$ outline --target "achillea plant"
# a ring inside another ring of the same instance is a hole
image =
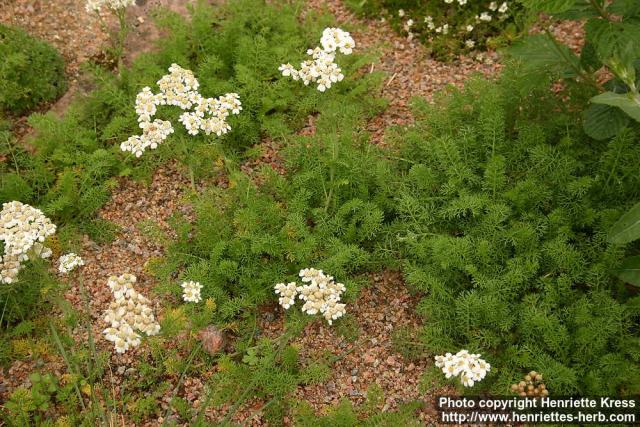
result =
[[[346,305],[340,302],[342,293],[346,290],[344,284],[335,282],[333,277],[324,274],[322,270],[318,270],[314,268],[307,268],[300,271],[299,276],[305,285],[297,286],[295,282],[286,284],[282,283],[274,285],[275,293],[280,295],[279,302],[283,308],[288,309],[294,304],[296,295],[305,302],[302,307],[302,311],[309,315],[322,314],[329,324],[332,325],[333,321],[341,317],[345,314],[345,309]]]
[[[317,84],[317,90],[323,92],[328,89],[334,84],[345,79],[341,69],[335,62],[335,56],[338,51],[345,55],[350,55],[355,47],[355,42],[348,32],[346,32],[339,28],[326,28],[323,32],[321,39],[321,47],[307,50],[307,55],[311,56],[313,60],[307,60],[301,63],[299,71],[290,64],[282,64],[279,68],[283,76],[290,77],[294,80],[302,80],[305,86],[313,82]]]
[[[51,250],[42,244],[47,238],[55,233],[57,227],[40,210],[18,201],[4,203],[0,212],[0,238],[4,243],[4,252],[0,259],[0,282],[9,284],[15,282],[25,262],[36,257],[47,258],[51,256]]]
[[[461,350],[454,355],[447,353],[444,356],[440,355],[435,357],[435,366],[441,369],[447,378],[458,377],[462,385],[466,387],[473,387],[474,384],[484,379],[491,367],[489,363],[480,358],[480,354],[472,354],[465,350]]]
[[[132,287],[137,281],[136,276],[129,274],[124,274],[118,277],[111,276],[107,283],[113,294],[114,300],[105,312],[104,321],[110,325],[103,332],[106,339],[114,343],[114,347],[117,353],[124,353],[130,348],[139,346],[141,339],[140,332],[150,336],[158,334],[160,330],[160,326],[157,322],[150,306],[150,301]]]
[[[81,257],[74,253],[69,253],[60,257],[59,262],[59,272],[63,274],[67,274],[79,267],[84,266],[84,261]]]
[[[183,289],[183,300],[186,302],[190,302],[197,303],[202,300],[200,291],[201,293],[202,285],[198,282],[191,281],[187,281],[180,284]]]
[[[169,73],[161,78],[157,83],[161,92],[153,95],[149,87],[144,87],[136,98],[135,109],[138,116],[139,127],[143,130],[142,135],[132,136],[120,145],[121,150],[133,153],[136,157],[140,157],[147,148],[156,149],[174,130],[171,122],[158,119],[152,120],[160,105],[176,106],[187,111],[180,116],[179,120],[185,127],[190,135],[197,135],[201,129],[207,135],[214,133],[219,136],[228,132],[231,128],[226,121],[229,114],[239,114],[242,109],[237,93],[229,93],[218,98],[204,98],[198,91],[199,83],[191,71],[184,69],[175,63],[169,67]]]
[[[100,17],[101,10],[105,8],[118,19],[119,27],[118,33],[112,37],[113,43],[113,53],[118,65],[118,70],[122,72],[122,60],[124,53],[124,45],[130,29],[129,25],[126,21],[126,8],[136,4],[136,0],[86,0],[85,8],[89,12],[95,13]],[[103,29],[107,31],[105,23],[101,21],[103,25]]]
[[[504,395],[525,369],[544,373],[549,392],[556,395],[637,393],[640,389],[640,367],[635,348],[639,338],[635,323],[640,315],[639,297],[614,276],[626,253],[623,246],[606,242],[607,232],[615,220],[639,197],[640,177],[630,163],[616,160],[640,156],[637,131],[629,129],[607,143],[595,144],[584,135],[573,105],[562,102],[544,84],[531,90],[531,83],[518,77],[518,69],[506,69],[499,83],[471,81],[463,92],[455,92],[435,105],[416,103],[417,124],[402,134],[406,174],[396,200],[401,220],[393,227],[395,241],[404,247],[406,281],[425,295],[417,309],[426,322],[421,335],[425,349],[439,353],[458,345],[480,350],[490,358],[497,372],[477,386]]]

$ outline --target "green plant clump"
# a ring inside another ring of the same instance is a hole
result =
[[[59,52],[52,46],[29,35],[21,29],[0,24],[0,57],[3,61],[0,65],[0,111],[4,110],[10,112],[18,114],[34,108],[41,103],[57,99],[66,89],[66,82],[64,61]]]
[[[596,143],[584,135],[571,103],[561,104],[545,85],[521,97],[517,72],[507,72],[499,85],[476,80],[433,107],[421,102],[417,107],[417,125],[404,134],[403,158],[412,159],[397,202],[402,223],[396,225],[404,247],[407,282],[425,295],[417,309],[426,320],[420,339],[429,353],[442,354],[463,348],[485,355],[492,365],[492,372],[479,386],[500,395],[506,393],[509,386],[530,369],[542,372],[551,395],[600,394],[636,394],[640,389],[640,337],[636,326],[640,315],[640,296],[612,274],[625,255],[625,246],[607,243],[607,232],[616,219],[639,197],[640,179],[634,168],[640,152],[638,127],[628,128],[609,142]]]

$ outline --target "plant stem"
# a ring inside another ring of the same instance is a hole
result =
[[[589,2],[592,6],[598,13],[603,19],[610,20],[611,16],[598,1],[599,0],[589,0]]]
[[[578,65],[575,64],[562,48],[562,47],[548,29],[545,29],[545,33],[550,41],[551,41],[556,51],[573,70],[588,83],[600,91],[603,91],[602,87],[583,69]]]
[[[120,8],[114,11],[114,12],[118,19],[119,23],[119,31],[117,35],[115,50],[117,61],[117,69],[119,74],[121,74],[123,65],[123,61],[124,45],[126,38],[128,34],[128,27],[126,21],[126,13],[125,8]]]

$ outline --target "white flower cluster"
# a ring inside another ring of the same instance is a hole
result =
[[[201,292],[202,286],[199,282],[190,281],[186,281],[181,284],[181,286],[183,289],[183,300],[186,302],[192,302],[197,303],[202,300],[201,296]]]
[[[295,69],[290,63],[282,64],[279,69],[284,77],[292,77],[294,81],[301,80],[306,86],[313,82],[317,84],[317,88],[321,93],[330,88],[333,84],[343,80],[344,76],[341,69],[335,62],[335,56],[338,51],[346,55],[350,55],[355,47],[355,42],[349,33],[339,28],[326,28],[323,32],[320,42],[322,47],[317,47],[313,49],[308,49],[307,54],[313,58],[302,62],[299,70]]]
[[[133,153],[136,157],[140,157],[147,148],[156,149],[174,130],[171,122],[158,119],[152,120],[157,111],[157,107],[161,105],[176,106],[186,111],[180,116],[179,120],[191,135],[196,135],[202,130],[208,135],[214,133],[219,136],[228,132],[231,128],[226,120],[229,114],[239,114],[242,108],[238,93],[228,93],[218,98],[205,98],[198,92],[199,83],[192,72],[183,68],[176,64],[172,64],[169,68],[169,73],[161,78],[157,84],[160,89],[160,94],[154,94],[149,87],[144,87],[136,97],[135,110],[138,115],[139,127],[143,130],[142,135],[134,135],[121,144],[121,150]]]
[[[473,387],[474,383],[480,381],[485,378],[486,373],[490,371],[490,364],[481,359],[479,354],[471,354],[466,350],[461,350],[454,355],[447,353],[444,356],[440,355],[435,357],[435,363],[436,367],[441,368],[447,379],[458,375],[462,384],[466,387]]]
[[[108,8],[114,10],[125,8],[134,5],[136,2],[136,0],[87,0],[85,6],[87,12],[99,12],[101,8],[106,6]]]
[[[47,258],[51,256],[51,250],[42,244],[46,238],[55,233],[56,227],[40,210],[18,201],[3,203],[3,207],[0,213],[0,240],[4,240],[4,252],[0,257],[0,283],[11,283],[15,281],[24,262],[35,257]]]
[[[280,295],[279,300],[280,305],[287,309],[294,305],[296,296],[305,302],[301,310],[310,315],[321,313],[331,326],[333,321],[344,315],[346,305],[340,302],[342,293],[347,289],[343,284],[335,282],[333,277],[324,274],[322,270],[318,270],[313,268],[308,268],[300,271],[299,275],[302,281],[308,284],[300,286],[293,282],[287,284],[281,283],[275,285],[275,293]]]
[[[139,346],[141,337],[138,331],[142,332],[149,336],[158,334],[160,327],[156,320],[151,308],[149,307],[150,301],[135,290],[133,286],[137,279],[133,274],[124,274],[118,277],[114,276],[109,277],[108,284],[115,299],[106,310],[104,320],[111,326],[103,331],[106,339],[113,342],[117,353],[125,353],[129,348]]]
[[[83,266],[84,262],[81,257],[74,253],[67,253],[69,254],[62,255],[59,259],[59,272],[65,274],[69,273],[78,267]]]

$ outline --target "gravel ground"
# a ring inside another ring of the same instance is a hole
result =
[[[415,314],[416,298],[409,295],[398,273],[371,274],[372,285],[363,290],[357,301],[349,305],[348,312],[358,326],[356,341],[346,341],[320,319],[309,324],[302,335],[294,340],[303,359],[311,359],[324,352],[342,357],[334,366],[329,381],[320,385],[299,387],[294,396],[308,402],[321,414],[345,397],[357,405],[363,402],[367,388],[375,382],[384,390],[383,410],[394,410],[400,403],[418,399],[426,400],[439,390],[420,391],[419,380],[429,363],[425,360],[407,361],[391,347],[392,332],[401,327],[415,327],[423,323]],[[157,170],[149,186],[121,178],[111,200],[100,212],[100,216],[119,225],[122,231],[114,242],[102,246],[86,240],[81,255],[87,263],[83,270],[84,285],[91,297],[90,314],[94,321],[94,334],[99,337],[103,328],[102,313],[112,298],[105,281],[109,275],[130,272],[138,276],[138,289],[151,299],[157,316],[162,318],[161,301],[150,292],[155,283],[145,270],[145,265],[150,259],[162,255],[162,248],[149,241],[135,226],[141,221],[151,219],[167,230],[167,218],[177,210],[190,215],[189,205],[183,201],[190,184],[174,163]],[[413,122],[409,104],[411,97],[422,96],[431,99],[433,94],[451,84],[460,88],[469,76],[478,72],[486,76],[495,76],[501,69],[496,52],[480,53],[472,57],[462,57],[451,63],[441,63],[430,59],[423,47],[398,35],[385,22],[360,20],[347,10],[340,0],[309,0],[308,8],[332,12],[341,24],[351,29],[359,50],[377,49],[382,60],[369,66],[369,70],[381,70],[388,74],[381,93],[390,100],[390,108],[367,124],[374,143],[385,145],[384,132],[389,125],[407,125]],[[0,22],[19,25],[51,42],[61,49],[68,62],[67,70],[72,82],[71,94],[53,108],[61,114],[72,95],[80,63],[100,55],[107,39],[96,18],[85,13],[83,0],[0,0]],[[160,35],[148,18],[151,9],[160,3],[182,14],[190,0],[138,0],[139,5],[131,9],[129,18],[137,23],[127,48],[129,61]],[[0,398],[20,384],[28,385],[27,374],[34,369],[46,365],[51,372],[64,372],[64,366],[58,356],[50,356],[44,360],[15,362],[6,374],[0,372]],[[119,384],[128,376],[135,374],[135,365],[149,350],[142,346],[122,356],[112,356],[109,381]],[[283,174],[277,143],[267,140],[261,144],[262,155],[242,166],[243,171],[250,173],[265,162]],[[201,404],[203,385],[209,375],[186,379],[178,392],[196,408]],[[264,402],[251,399],[233,419],[246,425],[262,425],[260,409]],[[261,324],[264,335],[276,337],[282,332],[282,316],[278,307],[274,308]],[[554,27],[554,33],[578,47],[582,36],[579,26],[562,24]],[[77,309],[83,309],[77,281],[73,281],[65,296]],[[208,419],[220,420],[228,407],[207,409]],[[433,412],[428,406],[419,415],[426,424],[434,423]],[[314,133],[314,118],[310,116],[308,125],[300,133]],[[177,382],[176,378],[163,400],[163,410]],[[110,344],[99,338],[100,348],[110,348]],[[164,420],[160,417],[146,425],[160,425]],[[81,331],[77,331],[78,340],[87,339]]]

